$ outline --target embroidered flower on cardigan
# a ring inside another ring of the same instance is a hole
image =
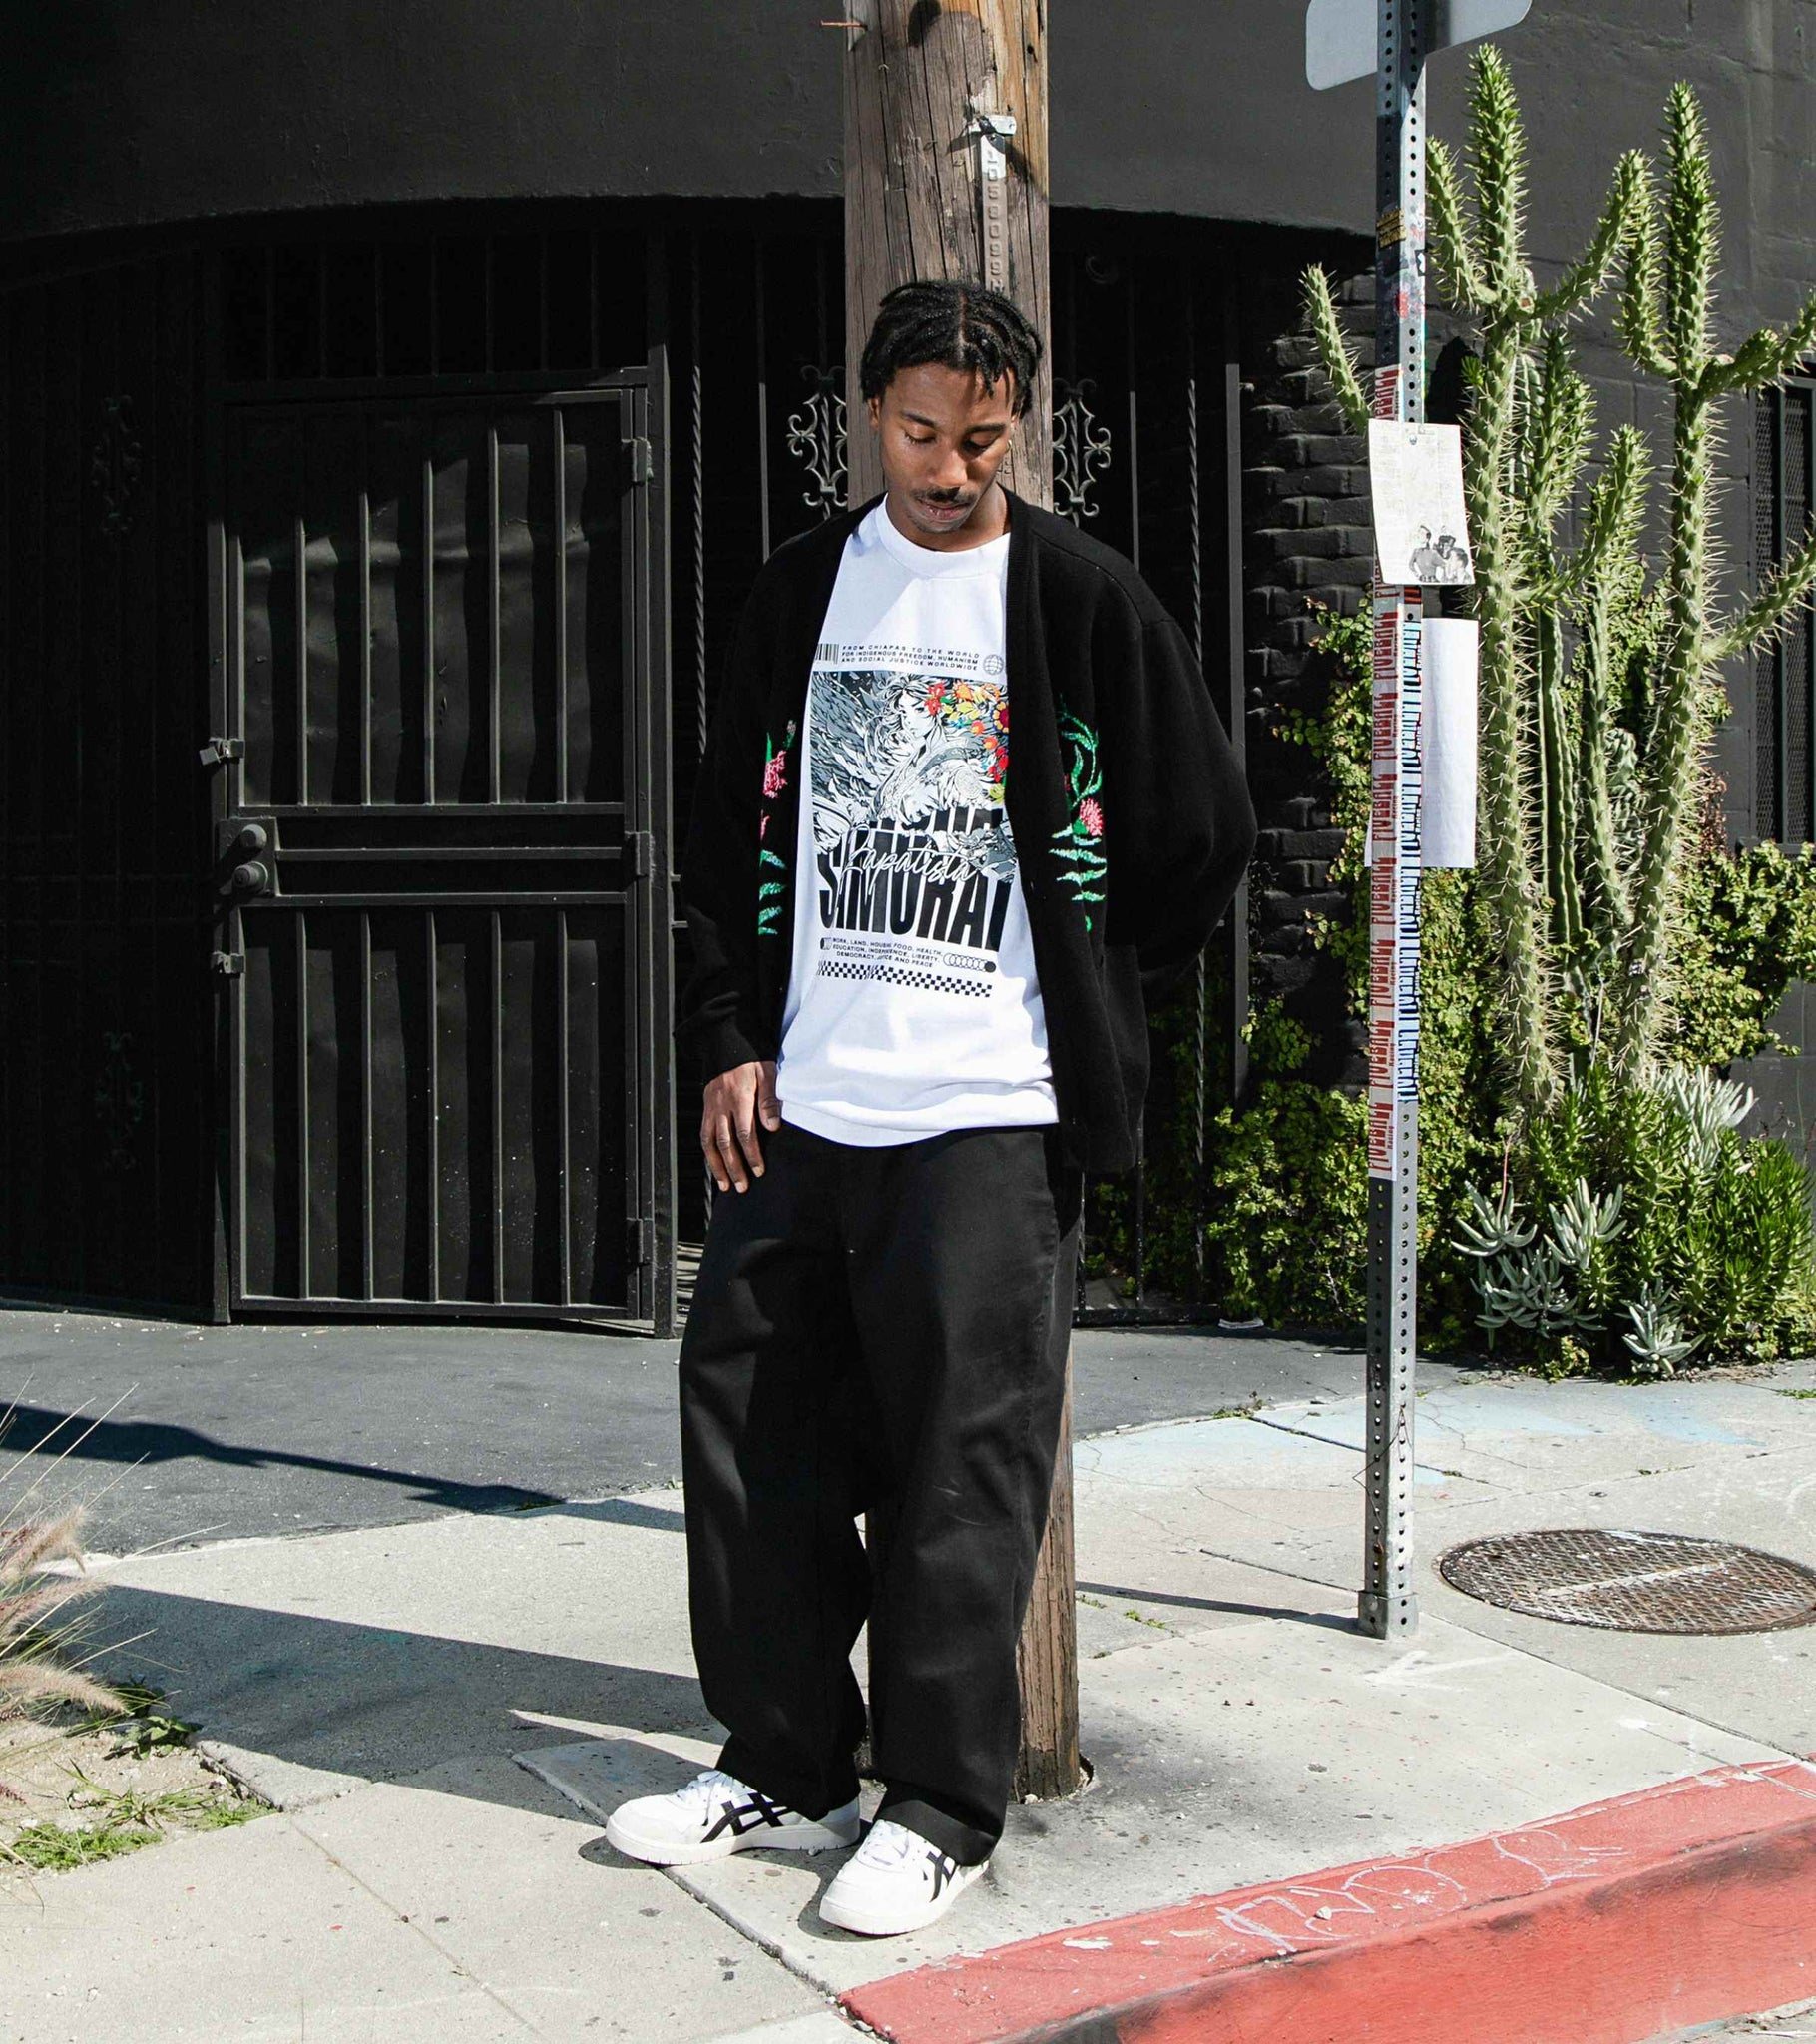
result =
[[[1104,902],[1107,861],[1103,846],[1107,819],[1100,798],[1103,786],[1098,734],[1079,717],[1063,709],[1060,718],[1061,736],[1068,749],[1067,780],[1072,812],[1071,820],[1053,835],[1056,857],[1062,864],[1061,876],[1082,908],[1088,932],[1095,927],[1094,905]]]
[[[779,935],[787,891],[785,879],[770,877],[770,869],[786,874],[787,858],[765,845],[771,810],[769,806],[779,798],[788,785],[787,772],[788,751],[797,732],[796,720],[790,719],[779,743],[766,733],[759,823],[759,877],[756,925],[758,936]]]

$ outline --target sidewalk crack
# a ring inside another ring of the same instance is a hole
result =
[[[1365,1446],[1338,1439],[1256,1413],[1252,1418],[1253,1423],[1360,1455],[1366,1455]],[[1467,1476],[1464,1472],[1421,1461],[1415,1456],[1414,1469],[1451,1480],[1476,1484],[1487,1490],[1497,1490],[1501,1488],[1485,1478]]]
[[[301,1812],[287,1816],[293,1830],[354,1884],[447,1963],[460,1979],[466,1980],[530,2036],[541,2034],[536,2025],[501,1993],[413,1917],[402,1911],[391,1899],[306,1828]]]

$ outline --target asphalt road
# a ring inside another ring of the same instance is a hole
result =
[[[29,1485],[32,1507],[74,1500],[89,1506],[88,1544],[109,1553],[597,1498],[677,1480],[680,1460],[675,1383],[677,1344],[575,1330],[330,1323],[212,1327],[37,1308],[0,1308],[0,1412],[13,1408],[0,1442],[0,1521],[17,1514]],[[1324,1344],[1194,1330],[1089,1330],[1075,1337],[1075,1431],[1084,1434],[1316,1392],[1351,1393],[1361,1384],[1361,1353]]]

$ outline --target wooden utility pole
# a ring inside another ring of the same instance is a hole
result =
[[[881,296],[899,283],[926,278],[975,277],[1007,292],[1047,338],[1050,306],[1046,22],[1047,0],[857,0],[849,6],[844,80],[846,340],[851,502],[860,502],[882,488],[882,476],[857,385],[863,343]],[[1010,488],[1043,506],[1051,507],[1051,370],[1047,359],[1003,476]],[[989,141],[980,116],[1013,120],[1013,131]]]
[[[973,277],[1007,292],[1046,339],[1050,333],[1050,300],[1046,31],[1047,0],[847,0],[844,82],[846,342],[849,501],[860,503],[883,488],[880,464],[859,388],[859,361],[878,303],[889,288],[916,279]],[[1024,1727],[1017,1792],[1047,1797],[1070,1793],[1080,1786],[1069,1364],[1069,1386],[1050,1514],[1020,1648]],[[1047,355],[1002,478],[1019,495],[1050,509],[1052,503],[1051,354]]]

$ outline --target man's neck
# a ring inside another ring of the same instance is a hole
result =
[[[893,489],[885,495],[884,514],[898,535],[912,544],[930,551],[962,551],[985,545],[1003,536],[1009,525],[1009,497],[999,483],[993,481],[968,518],[949,533],[934,536],[917,531],[905,514],[898,512]]]

